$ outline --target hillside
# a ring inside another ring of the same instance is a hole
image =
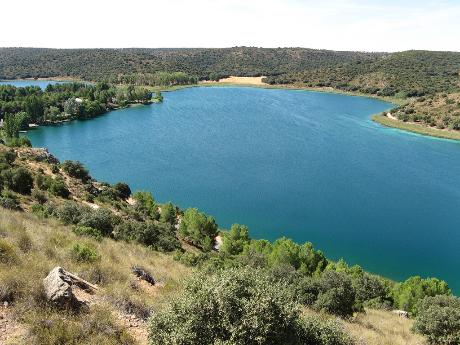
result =
[[[230,339],[229,344],[273,344],[278,337],[290,337],[286,344],[348,345],[353,344],[423,344],[423,338],[410,330],[413,324],[423,333],[424,309],[418,309],[419,302],[438,297],[456,301],[446,283],[434,278],[413,277],[399,283],[365,272],[360,266],[348,266],[344,261],[332,262],[309,243],[299,245],[285,238],[272,242],[250,239],[247,227],[235,223],[230,230],[219,229],[213,218],[193,209],[182,210],[169,203],[159,205],[148,192],[132,192],[124,182],[112,185],[95,181],[80,163],[71,161],[59,162],[44,149],[10,148],[0,144],[0,179],[2,190],[0,201],[0,299],[3,304],[0,321],[2,344],[145,344],[150,333],[150,344],[203,344],[203,339],[208,339],[207,345]],[[72,280],[71,290],[78,304],[62,305],[51,300],[42,280],[57,265],[86,282]],[[390,311],[395,308],[407,310],[412,319],[405,319]],[[455,325],[449,332],[459,332]]]
[[[198,49],[77,49],[62,50],[58,49],[23,48],[0,48],[0,79],[9,79],[33,77],[41,77],[68,76],[81,78],[87,80],[111,80],[121,74],[165,72],[183,72],[204,79],[232,75],[241,76],[274,75],[300,71],[307,69],[331,66],[350,61],[374,59],[382,54],[377,54],[354,52],[341,52],[300,48],[280,48],[276,49],[243,47],[234,48]]]

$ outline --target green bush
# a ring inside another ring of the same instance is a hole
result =
[[[57,179],[52,179],[50,180],[48,189],[51,194],[55,196],[64,198],[68,198],[70,194],[70,192],[66,186],[64,181],[60,178],[55,178]]]
[[[61,165],[61,167],[69,176],[77,178],[83,181],[84,182],[86,182],[91,179],[91,178],[88,171],[83,165],[81,162],[75,161],[65,160]]]
[[[460,300],[458,297],[442,295],[436,295],[438,296],[424,298],[419,304],[417,309],[419,312],[413,326],[414,331],[427,337],[429,344],[456,345],[460,345]]]
[[[21,194],[30,194],[31,190],[33,186],[33,179],[31,173],[27,169],[22,167],[14,168],[7,170],[2,170],[1,176],[4,185],[11,190]]]
[[[109,210],[104,208],[100,208],[96,210],[88,210],[88,212],[85,212],[79,222],[79,225],[89,227],[96,229],[102,233],[102,235],[107,236],[111,235],[114,229],[115,225],[119,223],[119,219]]]
[[[305,277],[301,279],[293,284],[293,294],[298,302],[304,305],[310,306],[319,311],[323,311],[327,313],[337,315],[341,317],[348,317],[352,316],[356,306],[356,296],[351,277],[345,273],[331,270],[327,270],[319,277]]]
[[[81,236],[85,236],[92,237],[99,241],[101,241],[103,237],[102,233],[97,229],[91,228],[92,227],[81,226],[77,226],[73,228],[73,232],[78,235]]]
[[[114,238],[121,239],[128,241],[135,241],[161,251],[173,251],[180,248],[180,243],[175,235],[175,229],[170,224],[157,222],[150,222],[125,221],[118,224],[114,230]]]
[[[88,246],[84,244],[77,243],[72,247],[71,251],[71,255],[74,260],[80,262],[92,263],[100,260],[100,256],[95,249],[91,248]]]
[[[197,344],[245,344],[249,345],[280,344],[290,345],[305,344],[327,344],[320,341],[316,326],[307,327],[300,318],[299,310],[292,302],[284,287],[274,283],[262,271],[245,269],[228,269],[211,276],[199,275],[191,279],[186,286],[183,295],[177,298],[170,303],[169,307],[153,314],[150,326],[150,344],[188,344],[192,345]]]
[[[54,210],[52,214],[53,215],[66,224],[78,224],[86,214],[92,212],[89,208],[81,206],[75,202],[68,201],[61,206]]]

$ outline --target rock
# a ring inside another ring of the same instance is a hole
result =
[[[71,278],[67,275],[63,268],[59,267],[54,267],[50,272],[47,277],[43,281],[43,283],[47,299],[51,302],[57,306],[61,308],[75,308],[80,307],[81,303],[74,295],[72,291],[72,282]]]
[[[392,312],[396,314],[400,317],[407,318],[409,318],[409,315],[407,311],[401,310],[393,310]]]

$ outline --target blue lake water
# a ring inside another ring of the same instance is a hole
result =
[[[299,242],[310,241],[332,259],[344,258],[348,263],[358,263],[368,270],[396,279],[404,279],[411,275],[434,276],[445,279],[456,292],[460,293],[460,211],[460,143],[421,136],[383,127],[370,121],[370,115],[388,109],[393,105],[374,99],[304,91],[227,87],[223,88],[192,88],[164,94],[164,103],[118,110],[89,121],[77,121],[63,125],[30,131],[29,136],[34,146],[45,146],[60,159],[80,160],[89,168],[95,178],[110,182],[125,181],[134,189],[150,190],[160,202],[171,201],[183,207],[194,206],[214,216],[221,227],[228,227],[233,223],[247,224],[253,237],[273,240],[281,236],[287,236]]]
[[[12,85],[17,87],[34,86],[39,86],[40,88],[44,90],[48,84],[55,84],[64,83],[63,81],[45,80],[0,80],[0,85]]]

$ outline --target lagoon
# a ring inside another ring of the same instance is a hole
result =
[[[183,207],[196,207],[214,216],[221,227],[228,228],[233,222],[249,225],[251,237],[273,239],[285,235],[299,242],[310,241],[331,258],[359,264],[370,271],[401,280],[411,275],[432,276],[447,280],[456,293],[460,293],[460,230],[460,143],[422,136],[380,126],[369,119],[371,115],[389,109],[393,105],[376,99],[305,91],[233,87],[197,87],[164,93],[164,103],[118,110],[89,121],[76,121],[58,126],[43,127],[28,133],[34,146],[46,147],[60,159],[80,160],[88,167],[95,178],[111,182],[125,181],[134,189],[150,190],[159,202],[171,201]]]
[[[43,91],[49,84],[54,84],[65,83],[64,81],[44,80],[34,80],[22,79],[18,79],[16,80],[0,80],[0,85],[12,85],[17,87],[36,86],[40,87]]]

